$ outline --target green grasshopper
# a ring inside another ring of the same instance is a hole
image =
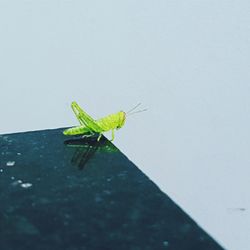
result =
[[[72,102],[71,106],[73,111],[74,112],[76,117],[80,123],[80,126],[73,127],[65,130],[63,132],[64,135],[79,135],[92,136],[96,134],[100,134],[99,135],[97,139],[98,142],[101,138],[103,132],[112,131],[112,142],[114,139],[114,133],[115,129],[119,129],[124,126],[126,119],[126,115],[131,114],[131,110],[132,111],[140,105],[140,103],[137,105],[132,109],[126,113],[124,111],[120,111],[114,114],[109,115],[103,118],[96,120],[95,120],[90,116],[83,110],[80,107],[76,102]],[[141,110],[133,113],[133,114],[136,113],[141,112],[146,110]]]

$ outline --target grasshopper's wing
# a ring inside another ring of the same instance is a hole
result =
[[[102,131],[101,127],[97,124],[95,120],[84,111],[80,108],[80,107],[76,102],[72,102],[71,106],[73,111],[75,114],[81,125],[84,125],[91,130],[95,132],[102,132]]]

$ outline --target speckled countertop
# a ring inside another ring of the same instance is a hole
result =
[[[104,138],[99,144],[95,140],[77,139],[69,139],[63,136],[61,129],[39,131],[6,135],[0,136],[0,234],[1,250],[22,250],[26,249],[41,250],[60,250],[64,249],[73,250],[96,249],[100,250],[117,249],[151,250],[164,249],[216,250],[222,248],[209,236],[165,194],[112,144]]]

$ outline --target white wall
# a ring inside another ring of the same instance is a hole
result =
[[[6,133],[76,125],[77,123],[69,107],[72,100],[76,100],[92,117],[99,117],[121,110],[127,110],[139,102],[150,109],[146,112],[132,116],[127,121],[126,126],[116,133],[115,144],[204,228],[227,249],[250,250],[250,169],[249,164],[250,132],[250,97],[250,1],[185,0],[169,1],[130,0],[124,1],[7,1],[0,0],[0,110],[1,114],[0,133]]]

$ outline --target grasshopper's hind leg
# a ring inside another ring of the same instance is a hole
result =
[[[91,116],[90,116],[83,110],[80,107],[76,102],[72,102],[71,106],[74,113],[81,125],[84,125],[92,131],[98,133],[99,133],[103,130],[102,129]]]
[[[112,129],[112,137],[111,141],[113,141],[115,137],[114,133],[114,129]]]
[[[82,119],[82,114],[84,113],[82,109],[80,107],[76,102],[72,102],[71,107],[77,119],[81,125],[83,125],[88,126],[87,122]]]

